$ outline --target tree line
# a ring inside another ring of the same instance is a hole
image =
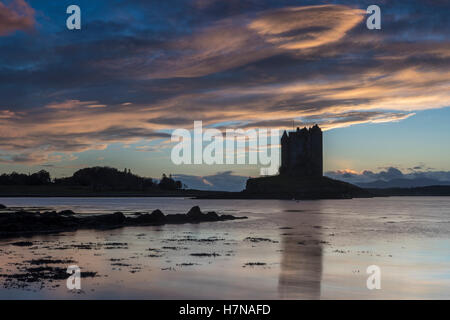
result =
[[[45,170],[41,170],[35,173],[30,174],[26,174],[14,172],[0,175],[0,185],[19,186],[40,186],[49,185],[72,186],[80,186],[89,187],[96,191],[107,190],[145,190],[158,188],[164,190],[178,190],[183,188],[182,183],[173,179],[171,175],[163,174],[161,179],[158,181],[151,178],[143,177],[133,174],[128,168],[121,171],[115,168],[107,167],[92,167],[78,170],[70,177],[52,179],[50,173]]]

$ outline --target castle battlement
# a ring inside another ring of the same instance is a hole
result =
[[[280,175],[290,175],[308,177],[323,177],[323,140],[322,131],[317,124],[310,128],[299,128],[295,131],[288,132],[284,131],[281,141],[281,160]]]

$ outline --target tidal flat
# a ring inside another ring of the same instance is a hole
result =
[[[185,213],[197,205],[205,212],[214,211],[220,214],[249,217],[248,219],[184,224],[137,226],[99,230],[86,229],[0,239],[0,299],[285,299],[450,299],[450,197],[394,197],[387,198],[305,201],[261,200],[200,200],[177,198],[2,198],[0,202],[11,208],[35,211],[55,211],[70,210],[82,214],[109,214],[120,211],[126,216],[150,213],[157,209],[167,214]],[[81,290],[66,289],[67,268],[70,264],[81,267]],[[381,273],[381,290],[367,290],[367,268],[372,265],[380,266]]]

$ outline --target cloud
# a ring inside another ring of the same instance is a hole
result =
[[[23,0],[13,0],[8,6],[0,2],[0,36],[5,36],[19,30],[29,30],[33,28],[35,23],[34,16],[34,10]]]
[[[176,6],[161,6],[156,2],[134,0],[107,7],[100,21],[89,21],[79,33],[53,33],[55,25],[23,40],[18,34],[0,42],[0,150],[11,155],[33,154],[36,162],[45,161],[54,153],[68,154],[105,148],[112,143],[130,144],[143,139],[156,140],[163,143],[173,128],[192,128],[193,120],[202,120],[205,125],[246,127],[291,128],[293,119],[296,126],[317,122],[327,130],[356,124],[401,121],[422,110],[450,106],[450,48],[445,26],[449,24],[445,10],[437,11],[417,0],[400,6],[393,2],[385,3],[382,32],[372,32],[365,29],[363,10],[351,5],[310,5],[313,1],[305,1],[306,6],[299,6],[297,1],[272,2],[268,1],[201,1],[189,2],[178,0]],[[16,13],[26,17],[34,17],[24,1],[14,1]],[[152,14],[152,23],[140,20],[135,11]],[[411,13],[420,23],[410,26]],[[1,13],[14,7],[1,5]],[[142,23],[129,23],[134,19]]]
[[[50,154],[39,152],[24,152],[17,154],[3,154],[5,155],[0,154],[0,163],[9,164],[25,164],[30,165],[34,164],[39,163],[39,164],[49,162],[58,162],[63,160],[67,160],[71,161],[77,158],[72,155]]]
[[[365,11],[358,9],[353,9],[346,6],[336,5],[320,5],[316,6],[294,7],[280,9],[263,14],[249,24],[249,28],[255,31],[268,42],[281,49],[298,50],[312,48],[338,41],[349,31],[362,21]]]
[[[119,106],[106,111],[102,108],[91,108],[92,101],[83,102],[76,99],[59,103],[55,103],[44,107],[16,114],[6,113],[8,117],[0,118],[0,149],[9,151],[10,157],[4,158],[2,162],[35,163],[40,163],[65,159],[52,156],[55,152],[68,154],[90,150],[103,150],[111,143],[117,142],[126,144],[136,142],[141,139],[154,140],[170,138],[168,133],[158,131],[142,118],[143,113],[131,113],[135,116],[130,116],[130,111]],[[154,113],[148,110],[149,116]]]
[[[427,167],[423,164],[419,164],[413,168],[409,168],[403,171],[395,167],[388,167],[378,172],[374,172],[370,170],[365,170],[358,172],[349,169],[334,171],[329,171],[324,174],[331,178],[348,182],[363,186],[374,182],[378,182],[378,185],[387,187],[394,186],[388,182],[396,181],[404,185],[413,186],[436,184],[450,184],[450,171],[437,171]]]
[[[366,123],[376,123],[391,122],[403,120],[414,115],[414,113],[396,112],[363,111],[355,111],[351,112],[318,114],[299,117],[296,119],[290,118],[271,120],[267,120],[251,122],[246,122],[235,127],[248,128],[291,128],[294,126],[309,125],[318,124],[323,130],[327,130],[335,128],[351,126],[352,125]]]
[[[144,58],[127,59],[127,63],[143,65],[143,72],[148,72],[146,78],[198,77],[234,68],[286,52],[318,47],[338,41],[346,35],[346,33],[362,21],[364,11],[344,6],[334,5],[293,7],[275,10],[268,10],[258,14],[256,18],[249,15],[243,15],[218,21],[212,25],[197,30],[192,36],[179,38],[168,44],[165,50],[160,51],[155,59]],[[148,66],[144,60],[152,62]]]

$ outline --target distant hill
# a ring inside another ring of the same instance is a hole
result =
[[[55,178],[53,183],[57,185],[91,187],[94,191],[109,190],[144,190],[153,187],[155,182],[150,178],[145,178],[131,173],[131,171],[126,169],[122,171],[115,168],[107,167],[92,167],[78,170],[71,177],[56,179]]]
[[[393,188],[381,189],[377,188],[371,189],[365,189],[367,190],[376,196],[384,197],[385,196],[450,196],[450,186],[425,186],[427,187],[403,188]]]
[[[442,181],[434,179],[423,177],[411,179],[402,178],[394,179],[389,181],[379,180],[371,182],[365,183],[356,183],[359,187],[367,189],[378,188],[410,188],[430,186],[434,186],[443,185],[450,186],[450,181]]]

